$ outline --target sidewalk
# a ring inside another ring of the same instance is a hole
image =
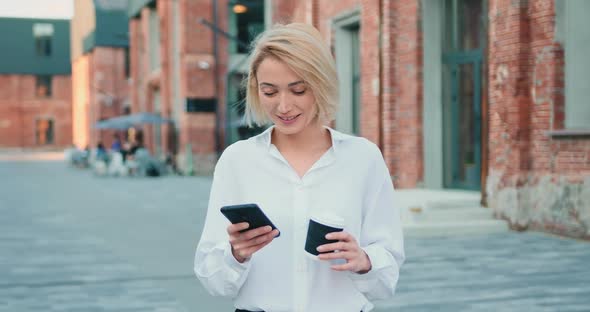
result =
[[[35,201],[22,198],[23,194],[11,197],[3,195],[0,199],[0,286],[0,312],[34,312],[41,311],[56,312],[71,311],[90,312],[101,311],[134,312],[138,311],[155,312],[182,312],[189,311],[180,306],[172,297],[158,285],[158,276],[147,276],[140,271],[137,266],[114,254],[106,242],[88,233],[72,231],[70,224],[77,222],[66,214],[54,214],[52,203],[30,206]],[[44,201],[49,198],[44,193]]]
[[[207,177],[166,177],[159,179],[109,179],[95,178],[87,171],[67,168],[61,162],[0,162],[0,242],[0,312],[72,311],[81,312],[108,311],[116,312],[231,311],[230,299],[209,296],[191,271],[194,249],[203,225],[211,179]],[[421,311],[588,311],[590,306],[590,243],[531,232],[519,233],[507,231],[502,233],[437,237],[407,237],[405,241],[407,261],[402,268],[396,296],[390,300],[378,302],[376,312]]]
[[[0,161],[64,161],[64,151],[54,150],[33,150],[13,148],[0,148]]]
[[[508,233],[462,237],[409,239],[405,240],[407,260],[402,269],[396,296],[391,300],[379,302],[377,312],[394,311],[412,312],[425,311],[455,312],[460,311],[498,311],[502,312],[541,311],[590,311],[590,271],[587,266],[590,261],[590,243],[582,241],[561,238],[541,233]]]

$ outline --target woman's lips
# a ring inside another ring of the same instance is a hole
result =
[[[277,116],[283,123],[288,125],[294,123],[298,118],[301,114],[297,114],[299,115],[287,117]]]

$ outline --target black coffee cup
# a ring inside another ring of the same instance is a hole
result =
[[[324,237],[329,233],[343,231],[343,228],[327,225],[314,220],[310,218],[308,229],[306,241],[305,246],[305,250],[310,254],[316,256],[321,253],[317,251],[317,247],[322,245],[327,244],[338,242],[338,240],[329,240]]]

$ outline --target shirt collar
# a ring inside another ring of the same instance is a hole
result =
[[[336,152],[337,148],[337,146],[340,142],[344,140],[348,137],[346,135],[327,126],[324,126],[325,129],[328,129],[331,135],[332,145],[333,150]],[[274,125],[268,128],[262,133],[259,136],[260,141],[268,148],[270,149],[271,145],[271,136],[272,132],[275,127]]]

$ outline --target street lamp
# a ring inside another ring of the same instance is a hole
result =
[[[237,14],[247,13],[246,12],[248,11],[248,7],[242,4],[235,4],[233,7],[233,12]]]

